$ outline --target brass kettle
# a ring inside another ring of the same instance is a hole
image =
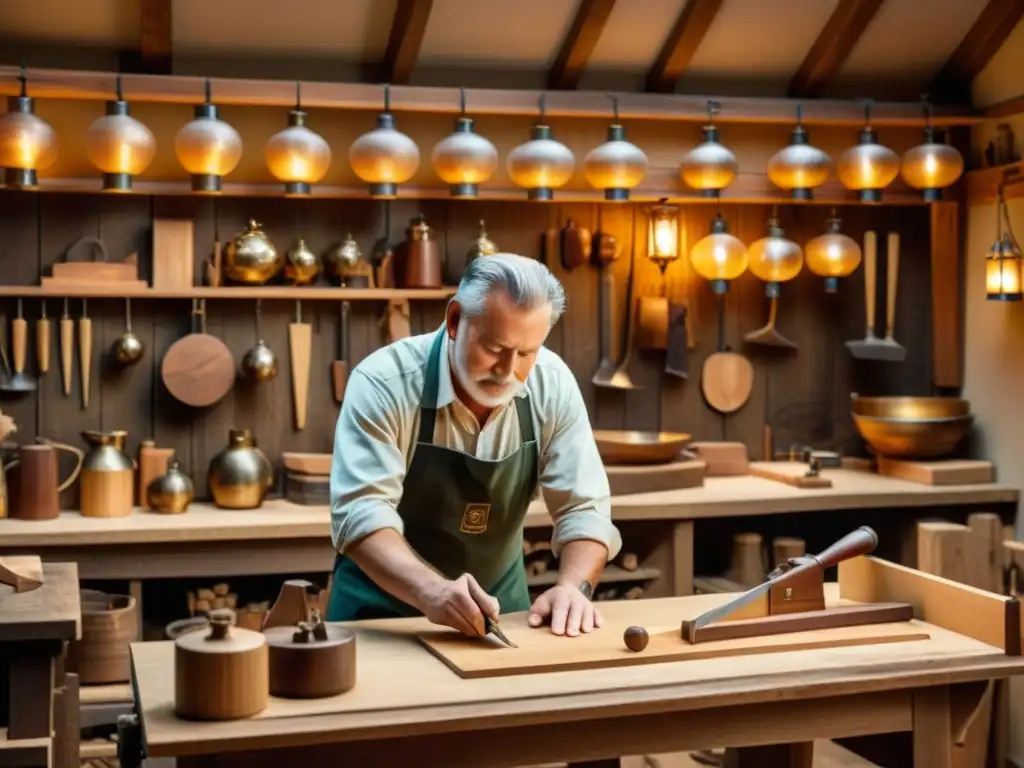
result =
[[[284,259],[256,220],[250,220],[247,228],[226,245],[223,260],[223,270],[226,277],[238,283],[253,285],[263,284],[275,277],[284,265]]]
[[[374,287],[373,271],[370,265],[365,259],[357,243],[349,232],[343,241],[331,245],[323,256],[325,273],[336,284],[342,287],[359,288],[365,288]]]
[[[153,479],[147,487],[147,501],[150,508],[157,512],[165,514],[178,514],[186,511],[194,496],[194,486],[192,480],[180,469],[180,465],[177,459],[172,458],[165,473]]]
[[[273,468],[265,454],[258,448],[251,432],[247,429],[232,429],[229,433],[229,445],[212,459],[208,471],[208,485],[215,504],[219,507],[229,509],[254,509],[260,507],[274,480]]]
[[[285,279],[293,285],[306,285],[314,282],[320,271],[320,265],[316,255],[307,246],[303,238],[299,238],[297,244],[285,254],[283,271]]]

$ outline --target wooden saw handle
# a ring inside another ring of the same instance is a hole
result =
[[[824,569],[832,567],[843,561],[862,555],[867,554],[874,550],[878,543],[878,537],[874,530],[867,526],[862,526],[836,542],[814,557]]]

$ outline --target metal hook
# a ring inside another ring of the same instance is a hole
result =
[[[460,86],[460,110],[462,115],[466,115],[466,99],[465,88],[462,86]]]
[[[20,66],[18,81],[20,81],[21,89],[21,97],[27,97],[27,69],[25,60],[22,59]]]
[[[295,110],[300,112],[301,108],[301,82],[296,80],[296,103]]]
[[[121,76],[119,73],[116,77],[116,97],[117,101],[123,101],[122,80]]]
[[[545,121],[546,103],[546,93],[542,92],[539,97],[538,101],[539,107],[540,122],[542,125]]]
[[[612,102],[613,112],[613,120],[615,123],[619,123],[619,114],[618,97],[613,94],[609,94],[609,98],[610,98]]]
[[[713,116],[721,111],[721,103],[715,100],[708,100],[707,105],[707,112],[709,125],[713,123]]]
[[[211,103],[211,96],[212,92],[211,85],[211,81],[208,76],[205,80],[205,99],[207,103]]]
[[[802,125],[803,109],[802,102],[798,102],[796,106],[796,122],[798,126]]]
[[[390,84],[384,84],[384,112],[390,112]]]

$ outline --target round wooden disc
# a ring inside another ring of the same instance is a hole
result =
[[[731,413],[740,409],[746,402],[750,395],[753,384],[753,367],[749,360],[743,356],[732,352],[716,352],[708,357],[704,363],[701,384],[703,394],[710,407],[721,413]]]
[[[205,407],[217,402],[231,390],[236,378],[235,362],[228,346],[215,336],[201,333],[193,333],[175,342],[168,350],[162,361],[161,376],[169,392],[178,400],[194,407]]]

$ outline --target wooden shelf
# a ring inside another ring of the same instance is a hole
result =
[[[910,188],[899,178],[884,191],[881,203],[862,203],[855,192],[847,190],[834,177],[815,191],[814,199],[809,201],[796,200],[773,184],[764,173],[740,173],[718,198],[710,198],[683,185],[676,167],[654,167],[649,169],[644,182],[631,192],[629,203],[648,203],[666,199],[675,203],[699,204],[740,203],[754,204],[856,206],[927,205],[921,194]],[[40,178],[38,191],[49,192],[125,195],[210,196],[192,191],[189,181],[151,181],[136,179],[130,191],[106,192],[101,189],[101,179],[97,177]],[[525,190],[517,188],[490,188],[485,185],[480,188],[478,200],[519,202],[540,205],[567,203],[606,203],[610,205],[623,205],[605,201],[602,190],[583,188],[566,188],[555,190],[553,201],[529,201]],[[220,197],[286,197],[283,185],[276,183],[233,183],[225,181]],[[371,199],[366,186],[313,185],[311,194],[301,199]],[[435,200],[455,200],[446,186],[400,186],[396,199]]]
[[[1024,160],[1014,163],[965,173],[966,194],[967,204],[972,205],[990,204],[997,201],[999,184],[1004,184],[1004,197],[1008,199],[1024,197]]]
[[[660,569],[640,567],[635,570],[629,571],[613,565],[609,565],[605,569],[598,584],[606,584],[650,581],[661,577]],[[528,576],[527,581],[529,587],[543,587],[552,586],[556,583],[559,576],[557,569],[539,574]]]
[[[118,288],[115,283],[111,283],[109,289],[105,285],[98,287],[94,286],[58,288],[35,286],[0,286],[0,297],[43,298],[51,297],[88,298],[179,299],[203,298],[207,299],[322,300],[378,301],[397,300],[443,300],[455,295],[457,287],[446,287],[434,290],[418,289],[374,289],[276,286],[254,287],[219,287],[199,286],[186,290],[156,290],[151,288],[133,289]]]
[[[863,105],[853,100],[720,97],[721,111],[715,118],[715,123],[792,124],[798,102],[803,105],[803,124],[861,127],[864,119]],[[474,115],[503,115],[536,116],[538,99],[544,92],[546,116],[608,119],[608,98],[604,92],[466,88],[464,93]],[[114,97],[117,73],[27,68],[30,96],[40,99],[108,100]],[[708,97],[699,95],[632,93],[618,93],[618,114],[622,120],[645,119],[705,123]],[[132,103],[150,102],[194,105],[202,101],[205,78],[179,75],[164,76],[121,73],[124,92]],[[210,78],[216,104],[292,108],[295,101],[295,81],[228,78]],[[383,108],[383,87],[376,84],[313,82],[301,82],[302,107],[373,111],[378,113]],[[390,108],[396,112],[421,112],[456,115],[460,110],[459,88],[394,85],[390,89]],[[926,123],[919,102],[878,102],[872,106],[872,123],[877,126],[922,126]],[[974,108],[935,105],[933,121],[940,125],[971,125],[983,122],[984,116]],[[0,95],[18,95],[20,68],[3,65],[0,69]]]

